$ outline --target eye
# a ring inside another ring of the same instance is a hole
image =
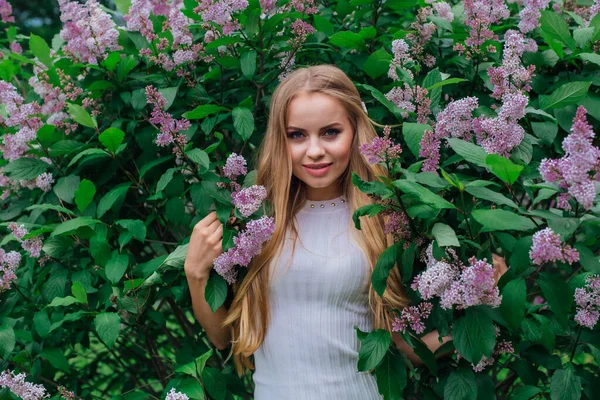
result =
[[[302,136],[304,136],[301,132],[297,131],[287,132],[287,137],[291,139],[296,139],[295,135],[299,135],[301,136],[297,138],[299,139]],[[325,136],[335,136],[341,132],[337,129],[329,129],[325,131]],[[333,132],[333,134],[327,135],[327,133],[331,133],[329,132]]]
[[[329,129],[325,132],[327,133],[328,132],[334,132],[334,134],[332,135],[328,135],[330,136],[334,136],[340,133],[339,130],[335,129]]]
[[[299,134],[297,135],[302,135],[301,133],[297,131],[295,131],[287,133],[287,137],[293,139],[295,139],[294,135]]]

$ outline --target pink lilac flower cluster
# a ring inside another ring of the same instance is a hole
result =
[[[432,244],[426,249],[426,270],[415,277],[411,288],[418,291],[425,301],[435,296],[440,297],[440,305],[447,310],[455,306],[460,309],[483,304],[498,307],[502,299],[494,278],[494,269],[492,265],[486,262],[486,259],[478,260],[474,257],[470,257],[468,267],[462,264],[452,249],[446,251],[451,260],[436,260],[432,251]]]
[[[240,25],[238,20],[234,18],[232,14],[239,11],[242,11],[248,7],[248,0],[200,0],[198,5],[194,10],[195,13],[199,14],[204,22],[212,22],[222,27],[223,35],[228,36],[230,35],[236,30],[240,29]]]
[[[316,32],[314,27],[308,23],[300,19],[296,19],[291,25],[293,37],[287,42],[295,48],[299,47],[303,43],[305,42],[308,35]]]
[[[0,387],[8,389],[17,396],[24,400],[38,400],[50,397],[43,385],[30,383],[25,381],[26,375],[25,373],[21,373],[17,374],[10,370],[5,370],[0,375]]]
[[[150,122],[158,126],[160,132],[157,136],[156,143],[158,146],[163,147],[173,144],[173,152],[178,156],[182,156],[182,150],[185,146],[188,138],[181,132],[190,128],[191,124],[187,119],[174,119],[172,115],[164,110],[167,102],[164,96],[156,90],[153,86],[150,85],[145,88],[147,103],[153,105],[153,110],[151,115]]]
[[[395,81],[399,81],[400,77],[398,76],[396,68],[400,68],[408,74],[411,78],[414,76],[410,68],[414,62],[414,60],[412,57],[408,43],[403,39],[397,39],[392,42],[392,51],[394,56],[390,64],[388,72],[388,77]]]
[[[29,232],[24,226],[23,224],[19,225],[18,226],[15,222],[11,222],[8,227],[12,232],[15,237],[19,242],[24,250],[28,252],[31,257],[35,258],[39,258],[43,243],[43,237],[39,236],[23,240],[23,236],[27,235]]]
[[[247,174],[246,161],[244,157],[234,152],[233,151],[227,159],[226,163],[223,169],[223,173],[227,178],[231,180],[235,180],[239,176]]]
[[[371,143],[365,143],[359,146],[360,153],[367,158],[367,161],[371,164],[376,164],[381,162],[390,161],[398,158],[402,151],[400,144],[394,144],[392,140],[388,137],[391,131],[391,126],[387,125],[384,128],[384,137],[376,136]]]
[[[167,394],[165,398],[165,400],[189,400],[189,398],[186,394],[176,391],[176,389],[175,388],[171,388],[171,389]]]
[[[533,243],[529,253],[530,258],[535,265],[540,265],[547,262],[559,261],[570,264],[579,261],[579,253],[569,245],[561,243],[560,234],[556,234],[551,228],[548,227],[533,234]]]
[[[418,85],[411,87],[408,83],[404,82],[404,88],[394,87],[384,96],[395,104],[400,108],[412,112],[416,112],[417,116],[417,122],[423,124],[428,123],[428,117],[431,113],[430,108],[431,104],[431,100],[428,96],[428,90]],[[408,118],[408,112],[402,112],[401,115],[404,118]]]
[[[600,11],[600,0],[595,0],[593,4],[589,7],[589,15],[585,21],[586,26],[590,26],[589,25],[592,20]]]
[[[473,120],[472,113],[478,106],[478,99],[475,97],[467,97],[462,99],[451,102],[437,115],[435,127],[433,131],[429,130],[425,131],[420,144],[420,149],[419,156],[426,158],[422,166],[422,170],[428,172],[436,171],[439,163],[441,140],[448,137],[460,138],[470,142],[473,128],[472,124]]]
[[[19,127],[18,131],[13,134],[6,132],[3,137],[3,145],[0,145],[0,150],[4,159],[11,161],[23,157],[28,148],[28,143],[32,140],[36,139],[36,132],[43,124],[40,118],[36,116],[41,110],[38,102],[25,103],[23,98],[12,84],[0,80],[0,104],[3,104],[9,117],[3,123],[9,127]]]
[[[600,275],[594,274],[586,277],[585,282],[585,286],[582,288],[576,288],[575,291],[574,296],[577,309],[575,317],[575,321],[580,325],[588,328],[593,329],[597,322],[600,316]]]
[[[568,201],[571,197],[581,204],[586,210],[590,209],[596,196],[596,182],[600,181],[600,149],[593,145],[592,141],[595,135],[591,126],[587,121],[586,115],[587,111],[582,105],[578,107],[571,129],[571,133],[562,141],[562,146],[565,151],[565,155],[559,159],[552,159],[546,158],[541,161],[539,169],[542,178],[547,182],[557,182],[560,189],[566,189],[567,193],[561,193],[558,198],[558,207],[567,210],[572,209]],[[590,173],[595,174],[591,178]]]
[[[425,47],[430,41],[433,34],[437,28],[433,22],[428,21],[428,17],[433,15],[434,9],[429,6],[419,8],[414,20],[409,27],[411,32],[406,35],[406,39],[410,44],[410,48],[412,57],[419,62],[421,62],[431,69],[435,64],[436,58],[431,54],[425,54]]]
[[[395,317],[395,318],[392,324],[392,331],[405,333],[409,327],[417,334],[422,334],[425,330],[425,321],[429,316],[432,310],[433,306],[430,302],[423,302],[415,306],[410,306],[403,308],[400,317]]]
[[[281,82],[284,81],[295,68],[295,52],[291,51],[287,51],[281,53],[277,55],[281,59],[279,67],[281,71],[277,79]]]
[[[42,64],[34,66],[33,70],[34,74],[29,80],[30,85],[42,100],[40,112],[47,117],[46,123],[54,125],[65,132],[68,135],[78,127],[78,124],[71,120],[66,110],[67,107],[66,100],[76,101],[83,92],[83,89],[75,85],[71,77],[58,68],[55,69],[60,81],[60,86],[54,86],[50,81],[48,74],[46,73],[47,67]]]
[[[410,245],[411,233],[409,227],[409,221],[408,217],[404,212],[400,211],[389,211],[380,213],[384,216],[387,216],[388,218],[384,224],[384,234],[392,234],[395,242],[404,241],[404,246],[406,249]]]
[[[541,16],[541,10],[547,8],[551,0],[507,0],[508,3],[522,2],[523,7],[519,13],[519,22],[518,26],[520,31],[523,33],[527,33],[533,30],[539,26],[539,20]]]
[[[118,43],[119,33],[114,22],[107,13],[101,9],[99,3],[95,0],[88,0],[84,5],[76,1],[63,0],[59,0],[60,18],[63,23],[63,27],[60,32],[61,38],[67,42],[63,47],[63,50],[67,56],[75,61],[96,64],[105,58],[108,52],[123,49]]]
[[[502,98],[503,102],[496,117],[487,118],[483,116],[473,119],[473,129],[476,135],[477,143],[489,154],[497,154],[509,158],[511,150],[520,144],[524,138],[525,132],[518,122],[525,114],[525,109],[529,101],[528,97],[519,92],[515,93],[507,93]]]
[[[15,272],[19,265],[21,260],[21,255],[19,252],[13,251],[6,253],[4,249],[0,248],[0,292],[10,289],[11,282],[17,278]]]
[[[267,192],[265,187],[261,185],[254,185],[247,188],[232,192],[231,196],[232,198],[232,202],[243,217],[247,218],[260,208],[260,206],[267,196]]]
[[[315,1],[313,0],[291,0],[289,4],[292,7],[297,11],[308,15],[315,14],[319,11],[315,5]]]
[[[12,16],[12,8],[10,3],[6,0],[0,0],[0,18],[2,22],[7,23],[15,22],[14,16]]]
[[[471,364],[474,372],[481,372],[487,367],[493,365],[495,361],[495,357],[504,353],[510,354],[514,354],[514,349],[513,345],[511,341],[503,340],[497,340],[494,348],[492,354],[492,356],[488,358],[487,356],[483,355],[479,362],[476,365],[472,363]],[[497,339],[500,335],[500,328],[494,325],[495,329],[495,335]],[[460,352],[456,351],[457,359],[458,361],[461,357]]]
[[[60,396],[64,399],[67,400],[75,400],[76,398],[76,396],[74,392],[72,391],[70,391],[65,387],[61,385],[60,384],[57,388],[58,391]]]
[[[225,279],[230,285],[235,282],[237,275],[236,265],[247,267],[252,259],[261,252],[264,243],[270,240],[275,230],[275,223],[273,217],[264,216],[256,220],[249,221],[246,226],[245,230],[239,233],[237,237],[234,237],[234,246],[213,260],[214,267],[215,271]]]
[[[503,58],[502,65],[498,67],[490,67],[488,70],[488,75],[494,88],[491,96],[499,100],[507,93],[526,92],[532,89],[530,85],[535,67],[535,65],[531,65],[526,68],[523,65],[521,60],[524,52],[537,52],[537,43],[532,39],[526,38],[520,33],[514,30],[508,30],[504,36],[505,42],[503,48]]]
[[[491,26],[505,19],[509,18],[510,13],[508,8],[503,0],[466,0],[463,2],[465,17],[465,25],[468,27],[469,35],[465,42],[466,47],[461,44],[455,45],[455,50],[464,53],[469,60],[473,55],[481,52],[481,47],[485,41],[492,40],[498,40],[498,36],[491,30]]]

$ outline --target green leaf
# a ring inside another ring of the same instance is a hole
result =
[[[381,48],[374,52],[368,57],[363,66],[364,72],[374,80],[382,75],[387,73],[392,57],[385,49]]]
[[[55,368],[68,373],[70,369],[69,364],[67,359],[61,350],[57,348],[44,348],[44,349],[39,356],[44,359],[45,359]]]
[[[148,162],[143,165],[140,170],[140,178],[141,178],[152,168],[172,159],[174,157],[171,155],[163,157]]]
[[[483,312],[474,307],[466,309],[465,316],[460,318],[454,322],[452,331],[453,335],[453,341],[458,352],[468,361],[476,365],[484,355],[489,358],[492,354],[496,342],[495,329],[492,319]]]
[[[192,110],[187,112],[183,113],[183,117],[189,120],[198,119],[203,119],[209,115],[217,113],[221,111],[229,111],[229,109],[225,107],[220,106],[213,104],[207,104],[198,106]]]
[[[177,97],[178,87],[169,87],[165,88],[161,88],[157,91],[165,98],[166,102],[164,109],[164,110],[168,110],[171,106]]]
[[[96,128],[98,127],[96,119],[90,116],[90,115],[82,106],[72,103],[67,103],[67,107],[72,119],[76,122],[84,126],[92,128]]]
[[[457,238],[454,230],[448,225],[441,223],[436,223],[432,229],[432,233],[438,245],[443,247],[448,246],[460,247],[460,244]]]
[[[596,274],[600,273],[600,262],[597,256],[586,246],[582,243],[576,243],[574,247],[579,252],[580,258],[580,263],[584,270],[589,272],[596,273]]]
[[[56,227],[50,236],[56,236],[66,234],[73,234],[77,229],[81,227],[88,226],[93,228],[96,224],[102,222],[88,216],[84,216],[65,221]]]
[[[195,148],[197,149],[192,149],[186,152],[185,154],[194,162],[198,164],[202,167],[200,171],[207,171],[209,168],[210,164],[210,160],[208,155],[205,151]]]
[[[168,255],[166,259],[162,262],[160,266],[167,265],[176,268],[183,268],[184,264],[187,254],[188,244],[184,244],[186,245],[181,245],[176,248],[173,252]]]
[[[451,373],[446,381],[444,388],[444,399],[453,400],[477,400],[478,396],[478,389],[475,375],[471,369],[462,367]]]
[[[240,135],[244,141],[247,141],[253,133],[255,126],[254,122],[254,118],[250,109],[243,107],[237,107],[233,109],[232,114],[234,127]]]
[[[91,203],[96,192],[96,188],[92,181],[85,179],[80,182],[78,189],[74,192],[74,200],[80,212],[83,213],[89,204]]]
[[[49,165],[45,162],[36,158],[19,158],[3,166],[3,173],[7,175],[12,180],[28,180],[33,179],[45,172]]]
[[[382,196],[392,195],[393,193],[383,182],[377,181],[372,181],[368,182],[364,181],[354,172],[352,172],[352,181],[353,185],[357,187],[361,192],[369,194],[373,194],[384,197]]]
[[[386,208],[379,204],[371,204],[364,206],[362,206],[355,210],[352,216],[356,229],[360,230],[361,229],[360,225],[360,221],[359,217],[369,215],[367,216],[371,217],[375,216]]]
[[[205,292],[205,299],[213,312],[216,312],[218,308],[222,306],[226,300],[228,288],[225,279],[218,274],[214,273],[211,273],[206,283]]]
[[[133,237],[142,242],[145,240],[147,231],[146,227],[142,221],[140,220],[122,219],[124,220],[119,220],[115,222],[115,224],[121,226],[126,229],[131,233]]]
[[[38,60],[48,68],[53,68],[53,61],[50,54],[50,49],[48,45],[43,38],[34,34],[30,34],[29,46],[31,51]]]
[[[500,156],[496,154],[491,154],[486,157],[486,164],[491,167],[493,173],[499,178],[510,185],[512,185],[518,178],[523,170],[523,166],[517,165],[512,162],[508,159]]]
[[[533,386],[524,386],[520,386],[514,389],[508,400],[529,400],[534,396],[541,393],[541,389],[537,387]]]
[[[561,108],[571,104],[578,104],[583,101],[587,94],[592,81],[585,82],[581,81],[577,81],[564,84],[555,90],[554,90],[552,94],[547,96],[539,95],[539,105],[541,109]]]
[[[600,66],[600,55],[595,53],[580,53],[579,56],[582,60],[590,62]]]
[[[506,284],[502,290],[502,302],[500,306],[500,310],[504,318],[512,329],[517,329],[520,325],[525,315],[526,305],[526,288],[525,281],[520,278],[511,281]]]
[[[371,280],[374,290],[382,297],[387,285],[387,281],[390,271],[394,266],[399,250],[400,243],[398,242],[385,249],[378,258],[371,277]]]
[[[69,306],[75,304],[83,304],[81,301],[76,298],[72,296],[65,296],[67,297],[58,298],[58,297],[53,299],[50,304],[49,304],[45,307],[50,307]]]
[[[210,367],[206,367],[202,372],[202,380],[205,389],[211,397],[217,400],[225,400],[227,392],[226,381],[224,376],[219,369],[214,368]]]
[[[576,44],[570,33],[568,25],[562,16],[551,11],[547,10],[542,10],[542,16],[540,19],[540,27],[542,31],[552,39],[560,41],[573,51],[576,51]]]
[[[573,300],[573,292],[569,287],[566,281],[556,276],[551,275],[548,273],[544,272],[540,274],[536,281],[542,290],[543,296],[548,302],[551,309],[554,313],[558,322],[564,327],[566,327],[568,323],[568,316]]]
[[[107,149],[113,153],[115,153],[123,141],[126,134],[120,129],[111,127],[107,129],[99,135],[99,140]]]
[[[128,190],[132,183],[124,183],[117,186],[111,190],[105,195],[101,198],[98,204],[97,211],[97,217],[100,218],[108,211],[116,205],[118,205],[121,200],[124,199]]]
[[[71,291],[74,297],[76,298],[82,303],[87,305],[88,304],[88,300],[86,291],[81,282],[74,282],[71,287]]]
[[[415,113],[410,111],[399,108],[396,104],[386,98],[379,90],[372,86],[364,84],[356,83],[356,87],[363,88],[369,91],[374,98],[383,105],[394,115],[398,118],[404,119],[401,114],[406,112],[411,116],[415,116]]]
[[[156,191],[155,193],[157,194],[163,191],[171,181],[173,179],[174,173],[180,169],[181,168],[170,168],[161,176],[157,184]]]
[[[474,144],[460,139],[454,138],[450,138],[446,140],[448,143],[456,153],[462,157],[467,161],[483,167],[489,167],[486,163],[487,154],[483,148]]]
[[[518,205],[506,197],[502,194],[484,187],[476,186],[466,186],[465,189],[466,192],[479,199],[487,200],[498,205],[505,205],[513,208],[518,210]]]
[[[480,232],[486,232],[508,230],[528,231],[535,228],[535,224],[530,219],[506,210],[498,209],[476,209],[471,213],[474,219],[483,226]]]
[[[392,182],[392,185],[400,189],[403,192],[415,196],[420,202],[428,205],[435,209],[444,209],[448,208],[452,209],[456,208],[453,204],[417,183],[401,179]]]
[[[447,85],[454,84],[466,81],[468,81],[468,79],[460,78],[450,78],[445,80],[444,80],[426,88],[430,93],[433,90]]]
[[[124,58],[120,61],[117,67],[116,74],[118,81],[122,81],[126,78],[129,73],[138,63],[138,62],[134,56],[130,54]]]
[[[250,80],[254,76],[256,69],[256,63],[257,51],[251,50],[242,54],[240,61],[240,65],[242,73],[246,78]]]
[[[331,36],[328,40],[334,45],[340,47],[359,50],[366,50],[366,45],[363,37],[355,32],[347,31],[341,31],[343,32],[338,32]]]
[[[94,320],[94,327],[100,338],[107,346],[107,347],[111,348],[119,337],[121,328],[121,321],[120,317],[118,313],[110,312],[105,312],[97,314]]]
[[[119,255],[117,251],[113,251],[111,258],[106,265],[105,270],[106,276],[109,281],[115,286],[121,279],[125,273],[128,267],[129,259],[127,255]]]
[[[45,311],[39,311],[34,314],[33,320],[35,329],[38,334],[43,338],[49,333],[51,324],[49,317]]]
[[[375,373],[377,382],[378,391],[386,400],[397,399],[401,399],[405,387],[407,383],[407,377],[406,366],[404,360],[404,355],[396,351],[390,351],[385,353],[384,359],[376,369]]]
[[[547,146],[552,146],[558,132],[558,125],[553,122],[545,121],[547,122],[531,122],[532,129],[536,137],[539,138],[542,143]]]
[[[581,378],[575,374],[574,368],[572,364],[569,362],[563,366],[563,369],[556,370],[552,376],[550,384],[550,396],[551,400],[579,400],[581,397],[582,388],[581,383]]]
[[[75,193],[80,184],[80,177],[75,175],[71,175],[59,178],[57,182],[52,189],[58,198],[67,203],[72,204],[74,199]]]
[[[76,163],[80,159],[85,156],[90,156],[89,159],[91,159],[101,157],[109,157],[109,154],[104,150],[96,148],[91,148],[83,151],[77,154],[69,163],[67,167],[68,168],[69,168]]]
[[[422,124],[405,122],[403,125],[402,131],[404,140],[413,155],[418,158],[420,150],[421,142],[424,132],[428,130],[431,131],[433,130],[431,126],[426,124]]]
[[[16,343],[15,334],[13,328],[7,325],[0,325],[0,358],[6,360],[7,360],[14,349]]]
[[[358,371],[369,371],[377,367],[383,359],[391,343],[391,336],[390,332],[384,329],[379,329],[369,333],[367,337],[362,341],[358,356]]]

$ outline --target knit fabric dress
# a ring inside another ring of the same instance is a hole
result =
[[[352,223],[349,202],[341,203],[342,198],[324,201],[307,201],[296,216],[299,235],[293,258],[291,234],[289,230],[279,258],[275,257],[270,266],[270,305],[271,319],[264,341],[254,354],[255,370],[253,377],[255,385],[254,400],[381,400],[374,375],[356,370],[360,344],[356,334],[355,325],[363,331],[372,331],[373,319],[368,303],[368,292],[370,276],[367,259],[363,251],[351,238]]]

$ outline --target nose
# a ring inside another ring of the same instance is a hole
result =
[[[308,157],[315,160],[320,158],[325,154],[325,150],[320,140],[320,138],[314,138],[314,137],[310,139],[307,154]]]

